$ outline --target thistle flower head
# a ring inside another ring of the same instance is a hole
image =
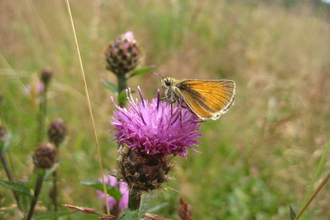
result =
[[[111,69],[115,74],[125,74],[135,69],[141,60],[142,53],[140,48],[137,43],[132,32],[129,31],[118,37],[112,42],[110,43],[105,52],[105,55],[107,63],[107,67]]]
[[[118,206],[118,210],[119,212],[124,210],[128,205],[128,201],[129,193],[127,183],[119,181],[121,182],[118,183],[118,181],[116,177],[109,175],[105,176],[104,175],[104,179],[106,184],[111,186],[114,187],[118,184],[120,193],[122,194],[122,196],[119,201]],[[108,201],[110,209],[113,210],[116,204],[116,200],[112,196],[108,195]],[[98,197],[104,201],[105,197],[105,193],[99,190],[96,190]],[[100,178],[99,181],[102,182],[102,178]]]
[[[150,155],[160,154],[169,155],[167,154],[179,155],[182,157],[187,157],[187,148],[191,148],[192,150],[197,151],[191,146],[197,146],[199,142],[195,138],[201,137],[201,133],[197,132],[200,127],[201,122],[196,115],[189,110],[181,107],[172,105],[166,102],[161,102],[159,90],[158,93],[158,97],[149,102],[148,100],[144,100],[140,88],[138,88],[142,102],[135,101],[129,91],[128,94],[128,104],[127,108],[123,108],[116,105],[117,109],[114,113],[111,123],[118,132],[110,131],[110,132],[117,137],[114,139],[122,145],[127,145],[128,148],[132,149],[136,149],[143,153]]]

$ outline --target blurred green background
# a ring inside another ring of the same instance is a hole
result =
[[[180,196],[189,204],[193,219],[270,219],[275,220],[289,219],[289,205],[298,212],[310,188],[315,189],[328,173],[330,164],[324,154],[329,139],[330,117],[330,42],[329,5],[316,1],[239,1],[221,0],[217,1],[179,0],[164,1],[138,0],[134,1],[72,0],[70,2],[91,98],[104,167],[110,171],[116,170],[117,144],[107,141],[115,138],[108,132],[114,106],[110,98],[113,94],[102,85],[100,78],[116,83],[116,79],[105,67],[104,50],[111,40],[129,30],[133,32],[139,44],[144,49],[144,65],[156,65],[155,73],[177,78],[214,79],[222,78],[235,80],[237,84],[237,92],[235,104],[220,120],[203,122],[201,144],[197,149],[203,153],[191,152],[187,159],[176,157],[171,160],[177,165],[172,172],[173,180],[165,184],[179,192],[163,190],[155,193],[152,205],[157,205],[167,202],[168,206],[156,213],[162,216],[177,220]],[[47,122],[58,117],[63,118],[69,130],[68,137],[60,152],[61,164],[58,173],[61,190],[60,203],[94,208],[102,211],[102,202],[97,197],[93,189],[80,184],[84,180],[99,179],[100,173],[97,162],[97,156],[78,59],[65,1],[24,1],[0,1],[0,90],[4,98],[1,109],[5,125],[12,135],[12,141],[8,156],[15,179],[27,180],[33,172],[32,155],[35,149],[35,138],[37,110],[36,97],[32,97],[24,92],[26,86],[35,84],[42,68],[49,65],[53,68],[54,76],[49,89],[49,111]],[[329,219],[330,188],[327,183],[301,219]],[[129,86],[135,89],[140,86],[146,98],[150,99],[156,96],[157,89],[161,87],[159,77],[147,73],[129,81]],[[0,186],[0,208],[9,206],[14,202],[11,192]],[[39,207],[49,207],[48,191],[52,182],[45,182]],[[93,219],[96,217],[77,214],[62,219]],[[323,154],[327,161],[317,170],[318,164]],[[0,179],[6,179],[5,172],[1,168]],[[316,181],[311,181],[318,170]]]

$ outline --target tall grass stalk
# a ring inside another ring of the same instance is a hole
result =
[[[329,141],[324,152],[321,157],[316,170],[313,177],[308,190],[302,203],[302,206],[300,211],[297,215],[295,219],[296,220],[298,220],[303,213],[308,207],[309,205],[313,200],[326,183],[329,179],[330,177],[330,173],[328,173],[328,175],[326,177],[318,187],[313,193],[310,197],[310,195],[313,189],[315,183],[319,177],[322,170],[326,162],[326,157],[328,154],[330,150],[330,139]]]
[[[104,177],[102,161],[96,130],[93,114],[93,112],[89,95],[88,88],[85,75],[84,68],[82,62],[81,55],[78,42],[76,33],[73,19],[71,11],[70,6],[69,0],[66,0],[68,13],[69,13],[70,21],[73,33],[76,48],[81,70],[86,96],[87,103],[93,131],[95,144],[96,144],[96,148],[98,155],[98,162],[103,184],[103,190],[105,194],[105,201],[107,214],[110,215],[110,210],[108,200],[108,196]]]
[[[320,191],[325,185],[330,178],[330,173],[328,173],[328,175],[326,177],[314,192],[307,202],[300,211],[297,215],[294,220],[298,220],[304,212],[308,207],[310,204],[318,194]]]

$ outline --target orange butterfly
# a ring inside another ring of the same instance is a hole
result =
[[[209,119],[216,120],[230,108],[234,103],[236,86],[234,81],[230,80],[223,79],[215,80],[209,80],[191,79],[179,80],[169,77],[163,77],[161,81],[163,89],[165,89],[165,96],[171,103],[176,102],[180,99],[184,100],[183,101],[200,119],[205,120]]]

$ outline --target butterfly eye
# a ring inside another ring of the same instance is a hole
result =
[[[166,86],[171,86],[171,81],[170,80],[166,78],[164,81]]]

